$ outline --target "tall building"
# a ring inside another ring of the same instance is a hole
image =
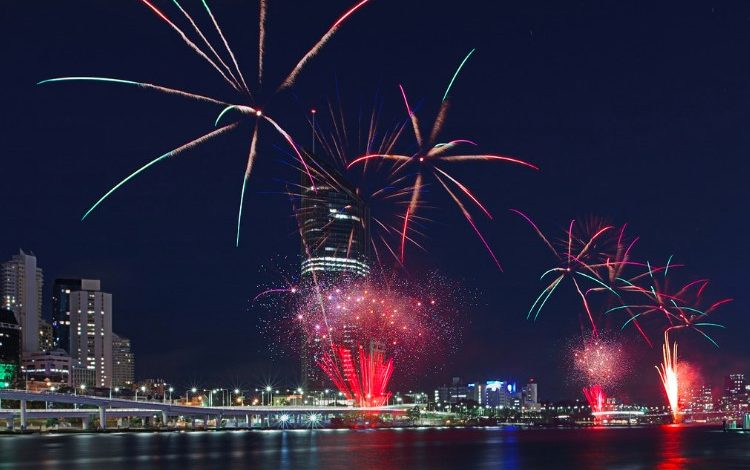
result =
[[[12,387],[17,380],[21,354],[21,329],[12,310],[0,308],[0,389]]]
[[[113,364],[112,383],[112,387],[131,388],[135,382],[134,371],[134,355],[131,349],[131,343],[129,339],[113,333],[112,338],[112,360]]]
[[[8,261],[2,264],[2,306],[13,311],[22,332],[22,350],[25,354],[39,351],[39,330],[42,308],[42,298],[43,276],[42,269],[37,266],[37,260],[34,255],[26,254],[23,250],[19,250],[19,254],[14,256]]]
[[[710,386],[705,384],[699,387],[695,387],[692,391],[692,395],[688,404],[688,407],[693,414],[713,411],[714,407],[714,403],[712,390]]]
[[[734,373],[725,378],[725,387],[723,396],[721,398],[721,403],[723,411],[736,412],[747,412],[749,407],[748,398],[744,374],[740,373]]]
[[[295,212],[301,239],[301,275],[304,283],[310,284],[314,281],[326,285],[342,278],[353,278],[367,276],[370,271],[370,250],[371,246],[369,210],[352,185],[347,182],[339,172],[317,159],[310,168],[314,183],[305,171],[301,172],[301,195]],[[321,355],[321,344],[317,339],[312,344],[301,337],[301,385],[306,389],[323,387],[323,376],[315,365]],[[353,349],[357,346],[352,339],[354,334],[353,325],[344,325],[344,344]]]
[[[54,347],[70,352],[70,292],[81,290],[82,279],[63,279],[55,279],[52,290],[52,321],[54,341]]]
[[[312,168],[314,185],[310,180],[306,172],[302,172],[302,193],[296,214],[302,241],[302,252],[301,275],[310,276],[314,273],[319,276],[329,277],[339,275],[366,276],[370,270],[370,228],[369,211],[353,186],[344,180],[340,173],[324,164],[316,162],[317,168]]]
[[[536,409],[539,407],[538,396],[538,384],[532,377],[527,384],[523,387],[522,392],[522,406],[527,409]]]
[[[53,328],[51,324],[43,319],[39,319],[39,352],[47,352],[51,351],[55,349],[54,344],[54,337]]]
[[[98,387],[111,387],[112,383],[113,366],[112,355],[112,295],[100,291],[100,280],[82,280],[81,290],[70,292],[70,354],[74,368],[85,369],[93,372],[93,384],[86,384]],[[74,376],[77,381],[79,376],[83,377],[80,371],[74,371]],[[86,376],[86,380],[90,380],[90,376]]]

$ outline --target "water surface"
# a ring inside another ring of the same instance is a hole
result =
[[[750,434],[729,434],[713,428],[664,426],[649,428],[554,429],[472,428],[365,430],[221,431],[213,432],[165,433],[60,434],[0,436],[0,469],[30,468],[39,469],[67,468],[119,470],[241,468],[266,469],[409,469],[558,468],[591,469],[610,468],[615,469],[750,468]]]

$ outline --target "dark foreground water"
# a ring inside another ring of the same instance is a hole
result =
[[[244,468],[265,469],[343,468],[360,470],[373,469],[478,469],[482,468],[661,469],[699,468],[704,469],[750,468],[750,434],[729,434],[709,428],[664,427],[651,428],[559,429],[423,429],[354,431],[332,430],[300,431],[235,431],[176,433],[140,433],[0,436],[0,469],[15,468],[50,469],[54,468],[115,470]]]

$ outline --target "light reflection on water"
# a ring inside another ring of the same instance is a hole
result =
[[[314,468],[400,469],[479,468],[621,468],[626,469],[655,468],[660,469],[750,467],[750,436],[717,432],[707,428],[662,426],[653,428],[593,429],[538,429],[468,428],[368,430],[358,431],[332,430],[180,432],[170,433],[134,433],[0,436],[0,468],[70,468],[119,470],[237,468],[262,468],[285,469]]]

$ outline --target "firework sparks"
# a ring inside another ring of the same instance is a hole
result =
[[[619,249],[612,247],[612,237],[606,236],[614,233],[614,226],[598,223],[577,225],[575,219],[571,220],[558,249],[553,245],[529,216],[516,209],[510,210],[520,216],[530,224],[545,244],[552,252],[559,264],[544,272],[539,279],[543,279],[552,274],[553,279],[542,291],[536,299],[528,312],[527,317],[536,320],[547,302],[558,287],[565,279],[569,279],[580,299],[594,336],[598,334],[599,329],[585,292],[581,286],[584,282],[593,285],[592,290],[604,289],[619,299],[620,294],[608,284],[608,271],[615,264],[623,264],[627,261],[612,261]]]
[[[435,361],[427,361],[428,358],[452,353],[461,335],[460,319],[463,311],[458,307],[471,304],[471,297],[455,284],[435,274],[423,275],[417,283],[392,275],[383,275],[376,272],[366,279],[340,279],[334,282],[290,283],[283,287],[267,289],[255,299],[269,315],[261,317],[260,327],[267,336],[279,339],[273,343],[284,353],[301,349],[319,359],[326,352],[333,361],[338,357],[337,346],[349,348],[355,361],[359,345],[366,349],[373,343],[379,345],[387,356],[392,358],[402,380],[424,372],[424,366],[432,367],[439,366]]]
[[[670,345],[668,335],[665,331],[663,349],[663,361],[661,365],[656,367],[663,385],[664,390],[675,422],[679,422],[679,383],[677,371],[677,345],[676,341],[671,348]]]
[[[607,396],[600,384],[596,384],[589,387],[584,387],[582,390],[585,397],[590,407],[592,412],[601,412],[605,411],[606,406],[606,402]]]
[[[356,405],[362,407],[378,407],[386,404],[391,395],[387,390],[393,371],[393,359],[385,359],[385,352],[381,349],[371,347],[369,354],[360,344],[358,348],[358,361],[354,361],[352,350],[342,345],[333,345],[332,351],[326,351],[318,362],[319,366],[335,385],[340,392],[349,400],[353,400]],[[358,362],[358,367],[354,364]]]
[[[622,284],[618,289],[631,297],[626,304],[609,309],[605,313],[627,311],[631,317],[621,325],[623,330],[630,324],[642,320],[658,316],[665,325],[662,331],[666,332],[683,329],[689,329],[700,334],[718,348],[717,342],[706,332],[706,328],[724,328],[723,325],[709,321],[709,316],[721,306],[733,300],[728,298],[722,299],[704,307],[704,293],[709,283],[708,279],[700,279],[689,282],[676,289],[671,288],[668,275],[671,268],[682,266],[672,263],[671,256],[664,267],[653,267],[650,262],[645,263],[646,271],[627,280],[618,276],[617,280]]]
[[[294,82],[301,71],[309,60],[315,56],[337,31],[340,25],[344,23],[346,19],[370,1],[368,0],[363,0],[347,11],[338,19],[334,23],[315,45],[303,56],[286,79],[279,88],[280,91],[291,86]]]
[[[239,238],[242,210],[247,182],[255,160],[258,135],[258,122],[264,121],[270,124],[289,144],[302,165],[307,169],[307,164],[292,137],[285,129],[253,103],[228,103],[221,100],[168,87],[135,81],[104,77],[75,76],[55,78],[38,82],[42,84],[69,81],[94,81],[110,83],[126,84],[225,107],[216,119],[216,124],[227,111],[236,110],[255,119],[255,129],[251,136],[250,151],[242,183],[236,242],[239,243]],[[175,0],[174,3],[211,54],[213,59],[172,20],[149,0],[141,0],[151,11],[177,33],[185,44],[215,69],[234,91],[240,92],[244,100],[254,98],[244,78],[235,55],[216,18],[206,0],[202,0],[202,4],[231,60],[234,69],[224,61],[190,14]],[[207,141],[237,126],[233,124],[221,128],[157,158],[139,169],[120,182],[95,203],[91,209],[84,214],[83,220],[110,195],[135,176],[162,160]],[[290,87],[305,65],[328,41],[340,26],[369,0],[363,0],[348,10],[333,24],[329,30],[300,61],[279,89]],[[260,19],[258,74],[258,89],[262,83],[264,54],[266,14],[267,10],[266,0],[260,0]]]
[[[629,371],[630,362],[624,349],[619,342],[604,335],[585,337],[581,343],[578,339],[571,348],[573,359],[574,376],[580,381],[587,384],[597,384],[608,389],[615,388]]]
[[[537,166],[517,158],[501,155],[482,154],[472,155],[455,155],[446,153],[461,144],[477,145],[468,139],[457,139],[447,143],[438,143],[437,139],[447,114],[448,104],[447,98],[456,78],[473,51],[473,49],[463,60],[450,81],[428,139],[423,138],[418,117],[410,105],[405,89],[400,83],[399,88],[407,114],[412,127],[418,151],[410,156],[397,153],[369,153],[358,157],[349,162],[348,168],[374,159],[396,163],[393,170],[394,175],[409,168],[413,170],[414,176],[413,183],[408,185],[410,196],[410,204],[404,212],[401,236],[400,262],[404,264],[407,234],[421,200],[421,190],[424,184],[423,180],[425,175],[433,176],[441,185],[460,209],[463,216],[475,232],[499,269],[503,270],[497,257],[479,230],[466,207],[461,203],[457,193],[466,197],[488,217],[492,218],[491,214],[467,186],[438,165],[444,162],[489,161],[500,161],[519,165],[538,170]],[[455,185],[456,193],[451,192],[447,183]]]

